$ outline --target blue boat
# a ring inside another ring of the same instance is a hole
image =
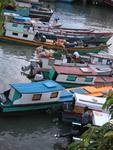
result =
[[[1,112],[7,113],[10,112],[15,112],[28,111],[46,109],[51,108],[55,108],[55,109],[62,106],[64,102],[68,102],[72,101],[72,93],[68,91],[64,91],[64,88],[59,84],[54,81],[50,80],[46,80],[46,81],[35,82],[29,83],[22,83],[10,84],[10,88],[11,87],[8,91],[3,92],[5,93],[0,94],[0,108]]]

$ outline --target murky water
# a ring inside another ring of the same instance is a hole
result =
[[[64,148],[66,146],[66,139],[55,139],[54,134],[62,130],[68,129],[62,124],[60,124],[56,123],[55,118],[49,115],[42,114],[38,114],[32,115],[34,114],[30,115],[22,115],[18,117],[0,117],[0,150],[35,150],[59,150],[64,149],[60,147],[61,142]],[[103,30],[106,29],[113,29],[113,11],[111,8],[94,6],[82,6],[75,3],[74,5],[69,4],[57,3],[53,4],[52,2],[51,6],[55,9],[55,13],[53,14],[53,18],[57,16],[59,16],[62,24],[65,26],[69,27],[84,28],[98,28]],[[26,77],[22,76],[20,72],[20,70],[22,66],[27,64],[28,62],[25,60],[29,60],[32,53],[34,49],[34,47],[14,45],[5,43],[0,43],[0,92],[4,92],[3,91],[8,89],[10,83],[23,82],[30,82]],[[111,45],[109,52],[112,53],[113,50]],[[111,39],[110,43],[112,43],[113,40]]]

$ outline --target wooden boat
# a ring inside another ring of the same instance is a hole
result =
[[[31,19],[26,17],[14,17],[14,22],[7,22],[7,19],[4,25],[5,31],[4,29],[4,36],[0,36],[0,41],[11,42],[16,44],[17,43],[30,45],[35,46],[42,46],[49,49],[51,48],[56,50],[56,49],[60,51],[68,51],[70,52],[77,51],[81,54],[92,52],[96,53],[107,48],[110,45],[102,44],[98,45],[98,46],[90,44],[86,44],[81,41],[79,42],[70,43],[64,40],[56,40],[58,41],[53,40],[49,40],[42,36],[42,37],[40,40],[38,36],[37,38],[37,32],[33,29],[34,28],[28,25],[30,24],[24,24],[23,22],[29,23],[27,22],[31,21]]]
[[[22,15],[22,16],[26,16],[26,14],[23,14],[21,13],[23,10],[25,13],[25,9],[27,13],[27,16],[34,18],[38,18],[43,21],[47,21],[47,23],[50,19],[53,13],[53,11],[50,7],[48,8],[43,7],[43,3],[37,2],[39,3],[35,2],[16,2],[17,8],[18,9],[21,11],[21,12],[18,12],[18,11],[16,12]]]
[[[64,91],[64,88],[59,84],[53,81],[48,80],[46,81],[35,82],[29,83],[23,83],[11,84],[10,87],[11,87],[10,90],[3,92],[5,93],[0,94],[0,108],[1,112],[5,113],[12,112],[19,112],[36,110],[52,108],[57,108],[62,106],[64,102],[67,102],[72,101],[72,96],[71,92],[67,91],[69,92]]]
[[[100,42],[105,43],[112,37],[113,33],[113,32],[109,31],[101,31],[93,29],[77,29],[65,28],[61,26],[59,28],[59,23],[54,23],[54,22],[48,25],[44,26],[45,22],[44,25],[42,22],[42,26],[40,23],[40,27],[37,23],[34,22],[36,21],[33,21],[33,25],[35,29],[39,31],[39,33],[45,35],[47,38],[52,39],[61,38],[72,41],[76,40],[80,40],[80,39],[84,41],[89,42],[91,41],[92,42],[96,41],[97,43]]]
[[[94,86],[98,87],[106,85],[113,85],[113,79],[111,74],[111,76],[107,76],[109,75],[105,73],[109,72],[106,70],[107,68],[100,66],[99,68],[99,65],[95,67],[94,68],[90,66],[86,67],[87,66],[83,67],[83,64],[81,67],[73,66],[54,65],[52,70],[50,71],[49,78],[50,79],[54,80],[62,85],[67,88],[70,87],[76,87],[86,85],[96,85]]]
[[[110,71],[112,70],[113,60],[112,56],[107,53],[101,54],[97,54],[89,53],[86,55],[79,55],[79,58],[75,58],[73,54],[70,54],[66,55],[60,52],[58,52],[51,50],[44,49],[43,47],[37,47],[35,51],[31,57],[32,59],[29,60],[28,65],[29,66],[23,66],[22,69],[22,74],[26,75],[28,78],[28,76],[31,77],[33,76],[30,74],[31,67],[29,67],[33,61],[34,64],[39,64],[38,66],[34,68],[34,72],[36,72],[36,74],[34,76],[38,73],[37,70],[39,70],[39,72],[42,72],[43,76],[44,79],[48,79],[50,72],[50,71],[54,65],[62,66],[67,67],[65,66],[70,67],[78,66],[81,67],[88,67],[88,66],[92,68],[98,72],[99,73],[99,75],[105,75],[104,73],[107,72],[106,76],[107,75],[110,75]],[[41,66],[39,68],[39,66],[41,62]],[[99,71],[100,69],[100,73],[98,71]],[[35,77],[31,78],[34,79],[34,78]],[[103,72],[102,71],[103,69]]]
[[[85,35],[81,35],[83,34],[75,35],[77,34],[73,35],[75,34],[71,35],[66,34],[68,33],[64,34],[63,32],[59,33],[57,32],[55,33],[54,31],[52,32],[39,31],[39,38],[41,34],[42,37],[42,35],[46,36],[47,39],[54,39],[52,40],[61,39],[65,39],[67,41],[73,43],[71,42],[77,41],[81,41],[81,40],[86,43],[88,44],[92,43],[91,44],[95,43],[97,45],[101,43],[105,43],[113,36],[111,35],[103,35],[97,36],[99,35],[89,35],[91,34],[87,35],[89,34]]]
[[[99,51],[107,49],[110,45],[102,44],[101,44],[98,46],[89,44],[89,46],[88,47],[84,46],[75,46],[75,44],[71,43],[69,45],[69,43],[65,45],[61,43],[56,42],[53,40],[45,40],[47,41],[43,40],[45,41],[41,40],[43,41],[38,40],[34,40],[30,41],[29,39],[27,40],[25,40],[25,39],[21,37],[21,32],[20,34],[16,33],[13,33],[13,34],[12,38],[11,36],[7,34],[8,32],[6,31],[6,35],[4,36],[0,36],[0,41],[4,42],[8,42],[21,44],[25,44],[33,46],[43,46],[45,48],[49,49],[53,49],[61,51],[65,51],[63,52],[67,51],[73,53],[74,51],[78,51],[80,54],[84,54],[92,52],[94,53],[98,53]],[[25,36],[27,36],[26,34]]]
[[[41,21],[45,21],[49,22],[50,19],[53,13],[53,10],[52,9],[44,8],[40,8],[42,7],[38,8],[34,8],[36,9],[32,8],[30,9],[29,16],[32,18],[40,18]]]
[[[67,28],[61,26],[60,28],[53,28],[52,24],[49,25],[44,27],[45,26],[40,27],[42,26],[38,27],[40,26],[36,25],[36,22],[34,21],[33,20],[33,24],[35,28],[36,29],[38,30],[42,33],[47,34],[55,36],[56,35],[72,36],[80,36],[78,35],[85,36],[92,36],[90,35],[95,36],[98,38],[104,36],[102,37],[106,36],[110,36],[111,35],[112,37],[113,33],[113,32],[109,31],[100,31],[92,29],[81,29],[83,28],[79,29]]]
[[[33,20],[27,17],[16,16],[18,17],[14,17],[11,22],[7,21],[5,22],[4,26],[6,33],[7,31],[7,36],[15,38],[19,38],[18,35],[19,34],[20,34],[20,38],[21,40],[25,40],[32,41],[32,45],[36,45],[34,41],[33,40],[36,35],[38,39],[42,38],[43,33],[44,34],[49,38],[56,39],[56,37],[61,38],[65,38],[72,41],[70,45],[68,42],[68,46],[74,46],[73,40],[81,40],[89,43],[86,44],[90,44],[90,42],[94,42],[96,39],[96,42],[94,43],[99,44],[101,42],[106,42],[112,35],[112,33],[110,32],[98,32],[97,35],[93,34],[90,35],[91,32],[92,34],[92,31],[86,29],[82,30],[81,28],[81,30],[75,29],[77,30],[65,29],[63,27],[63,30],[61,29],[48,28],[48,24],[46,23],[36,22]],[[57,46],[59,40],[57,40]],[[80,31],[80,35],[78,35],[79,33]],[[15,37],[14,35],[13,33],[15,33]],[[4,14],[7,15],[7,13]],[[26,35],[25,37],[23,36]],[[29,31],[30,29],[30,33]],[[55,41],[54,39],[53,41]],[[63,40],[62,41],[63,43]],[[24,44],[24,41],[23,42]]]
[[[80,94],[75,93],[75,106],[74,104],[73,109],[68,109],[70,108],[69,105],[71,104],[66,105],[65,108],[66,108],[62,114],[62,120],[65,122],[71,123],[73,122],[77,122],[81,123],[81,117],[84,111],[84,109],[86,106],[93,110],[93,116],[92,121],[93,119],[93,125],[98,125],[100,126],[107,122],[111,117],[107,111],[102,109],[102,107],[106,100],[106,98],[100,97],[91,96]],[[98,119],[100,120],[97,120]]]
[[[70,54],[70,53],[68,54],[62,53],[58,51],[44,49],[43,47],[37,47],[32,56],[31,57],[36,60],[41,60],[43,65],[42,68],[46,68],[51,69],[51,67],[55,64],[60,64],[58,65],[64,64],[73,63],[74,66],[74,63],[81,63],[82,66],[82,62],[83,63],[87,65],[90,64],[88,65],[92,64],[112,66],[113,64],[113,59],[112,55],[111,55],[108,53],[107,52],[95,54],[96,53],[87,53],[87,55],[79,55],[79,53],[77,53],[78,55],[78,59],[76,58],[74,58],[74,54]],[[71,58],[70,59],[70,60],[67,59]]]

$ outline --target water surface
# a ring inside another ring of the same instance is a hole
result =
[[[65,147],[67,142],[66,139],[55,139],[54,134],[55,134],[60,131],[64,131],[67,130],[67,127],[60,123],[60,124],[55,121],[55,118],[49,115],[41,114],[36,114],[34,115],[24,115],[13,117],[0,117],[0,150],[55,150],[59,150],[63,149],[60,144],[62,143],[62,146]],[[55,11],[51,20],[52,21],[54,17],[59,16],[60,20],[63,25],[64,26],[74,28],[98,28],[101,30],[109,29],[112,30],[113,28],[113,10],[109,8],[105,7],[91,6],[90,5],[86,6],[81,5],[76,3],[71,5],[72,4],[56,3],[52,3],[51,6]],[[25,60],[29,60],[35,48],[33,48],[35,47],[14,45],[5,43],[0,43],[0,92],[4,92],[3,91],[8,89],[10,83],[25,82],[30,82],[26,77],[21,75],[20,70],[23,65],[27,65],[28,63],[29,62]],[[113,48],[112,45],[109,51],[112,55],[113,52]],[[111,38],[110,43],[113,43],[113,41]]]

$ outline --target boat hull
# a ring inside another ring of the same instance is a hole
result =
[[[52,108],[58,108],[62,106],[62,103],[58,102],[53,102],[55,103],[50,103],[36,104],[32,105],[34,104],[29,105],[31,104],[27,105],[1,105],[0,103],[0,109],[2,113],[18,112],[31,111],[47,109]]]
[[[69,47],[71,46],[64,47],[63,45],[54,43],[52,42],[46,42],[34,41],[30,41],[14,38],[4,36],[0,36],[0,41],[3,42],[9,42],[15,44],[21,44],[26,45],[37,46],[35,47],[39,46],[43,46],[45,48],[51,49],[50,48],[57,50],[61,50],[63,52],[64,50],[64,52],[66,51],[74,53],[72,52],[77,51],[81,54],[84,54],[92,52],[90,53],[97,53],[102,50],[107,49],[107,47],[109,46],[105,45],[90,47]]]

